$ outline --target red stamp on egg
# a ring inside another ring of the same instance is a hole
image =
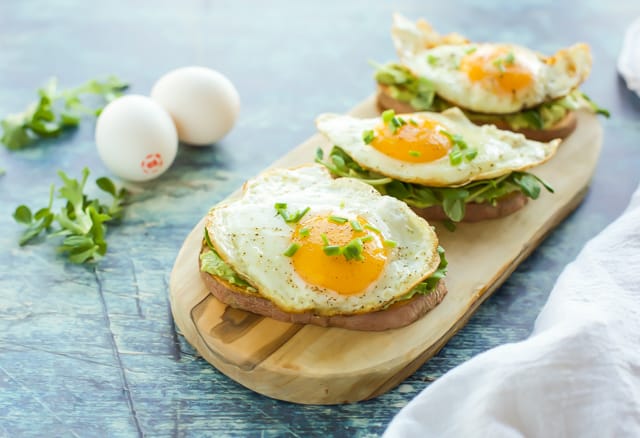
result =
[[[141,161],[140,165],[142,169],[145,174],[150,174],[157,173],[162,168],[163,162],[162,155],[159,153],[153,153],[148,155]]]

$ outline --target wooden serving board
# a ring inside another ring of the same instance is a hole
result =
[[[170,299],[175,322],[186,338],[206,360],[226,375],[250,389],[273,398],[304,404],[332,404],[354,402],[375,397],[395,387],[441,349],[446,342],[464,325],[480,304],[492,294],[547,235],[556,226],[582,201],[595,168],[602,143],[602,129],[594,115],[580,113],[578,119],[578,128],[561,146],[556,156],[546,164],[535,169],[535,173],[554,187],[555,194],[544,192],[538,200],[530,202],[525,208],[505,218],[471,224],[460,224],[454,233],[435,223],[442,247],[446,250],[449,266],[446,282],[449,292],[441,304],[415,323],[403,328],[381,332],[367,332],[285,323],[227,307],[208,293],[199,274],[198,263],[204,219],[188,235],[177,257],[170,279]],[[318,146],[328,149],[331,145],[319,135],[315,135],[278,161],[273,166],[294,166],[312,161]],[[362,117],[377,116],[373,98],[369,98],[352,110],[351,114]]]

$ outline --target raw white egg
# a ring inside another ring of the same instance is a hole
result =
[[[169,168],[176,156],[178,144],[178,138],[176,129],[168,113],[155,101],[147,97],[139,95],[128,95],[113,101],[104,108],[97,121],[95,135],[95,139],[99,155],[107,168],[120,178],[133,181],[143,181],[152,179],[160,175]]]
[[[177,129],[179,139],[186,143],[194,145],[208,145],[219,141],[233,128],[239,112],[240,102],[238,93],[232,82],[219,72],[203,67],[192,66],[176,69],[162,76],[154,85],[151,92],[151,97],[167,110],[174,122]]]

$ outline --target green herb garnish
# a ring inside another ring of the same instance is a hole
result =
[[[383,243],[386,246],[392,248],[397,246],[397,242],[392,240],[384,240]]]
[[[299,235],[302,237],[308,237],[310,234],[310,229],[305,227],[299,231]]]
[[[448,138],[454,144],[449,153],[450,163],[455,166],[461,164],[463,160],[470,161],[474,159],[477,155],[477,149],[473,148],[470,148],[461,136],[457,134],[453,135],[444,130],[439,131]]]
[[[346,218],[333,215],[332,215],[327,219],[331,222],[338,224],[343,224],[347,222],[349,220]]]
[[[407,123],[403,118],[396,116],[394,110],[390,109],[383,112],[382,117],[383,123],[391,130],[392,134],[396,134],[396,133],[399,128]]]
[[[413,150],[409,150],[408,153],[410,156],[415,157],[419,157],[423,154],[421,152]]]
[[[375,136],[374,131],[372,130],[371,130],[364,131],[362,139],[366,143],[364,144],[369,144],[374,140]]]
[[[369,230],[377,233],[381,233],[381,231],[377,228],[369,224],[365,224],[365,228]]]
[[[465,52],[465,54],[470,54],[474,53],[477,49],[477,47],[472,47],[468,49]]]
[[[116,77],[112,76],[103,81],[91,80],[77,87],[58,91],[56,78],[50,80],[45,87],[38,89],[39,100],[28,107],[24,112],[8,115],[0,122],[3,132],[0,141],[10,149],[20,149],[40,138],[55,137],[61,134],[63,130],[77,126],[84,115],[98,115],[106,103],[121,95],[127,84]],[[99,96],[102,101],[98,108],[88,108],[81,99],[89,95]]]
[[[67,254],[70,261],[74,263],[95,262],[105,255],[107,250],[107,244],[105,239],[106,229],[106,223],[122,218],[123,207],[127,192],[123,189],[118,190],[110,179],[104,177],[96,180],[97,186],[112,197],[112,204],[103,204],[99,199],[89,199],[84,190],[90,171],[85,167],[82,172],[82,177],[80,181],[70,178],[62,170],[57,173],[64,183],[58,190],[58,198],[66,200],[66,204],[56,213],[52,210],[55,186],[51,185],[49,201],[47,206],[38,210],[34,215],[26,205],[17,206],[13,216],[16,221],[27,226],[19,241],[21,246],[30,242],[43,232],[52,236],[60,236],[65,237],[57,250]],[[59,229],[51,229],[54,222],[59,225]]]
[[[300,247],[301,246],[297,243],[292,243],[289,247],[283,254],[284,256],[291,257],[297,252]]]
[[[341,247],[337,245],[325,245],[323,248],[324,253],[329,256],[336,256],[341,254],[342,252],[342,247]]]
[[[430,54],[427,57],[427,62],[432,66],[434,66],[438,61],[438,57],[434,55]]]
[[[351,220],[350,223],[353,230],[359,232],[363,231],[363,229],[359,221],[355,220]]]
[[[511,50],[506,56],[504,59],[506,65],[513,65],[515,62],[515,56],[513,52]]]
[[[302,218],[310,209],[310,207],[307,207],[303,210],[299,210],[292,214],[287,211],[287,203],[275,203],[274,207],[276,211],[276,215],[280,215],[284,219],[286,223],[295,223],[299,222]]]
[[[318,161],[329,168],[331,172],[337,175],[348,175],[353,178],[359,179],[371,185],[383,194],[395,197],[414,207],[423,208],[434,206],[441,206],[449,219],[453,222],[458,222],[464,217],[466,204],[471,202],[495,204],[500,198],[514,192],[519,191],[533,199],[538,197],[543,187],[552,192],[552,188],[534,175],[524,172],[514,172],[494,179],[475,181],[460,187],[430,187],[417,184],[407,183],[384,177],[377,173],[364,169],[357,163],[341,148],[335,145],[330,154],[331,163]],[[364,228],[379,233],[380,231],[367,223]],[[334,166],[337,161],[342,162],[342,167]],[[463,152],[469,153],[470,147]],[[333,172],[334,167],[338,173]]]

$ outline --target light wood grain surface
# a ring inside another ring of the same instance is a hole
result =
[[[584,196],[598,159],[602,140],[602,130],[595,116],[581,113],[577,130],[563,142],[554,159],[532,171],[554,187],[555,194],[543,192],[540,198],[514,214],[502,219],[470,224],[460,224],[455,232],[450,232],[436,222],[436,229],[449,261],[449,272],[446,280],[449,292],[442,303],[420,320],[406,327],[382,332],[364,332],[284,323],[227,307],[210,295],[200,277],[198,269],[198,256],[201,245],[203,221],[197,224],[187,238],[175,262],[170,281],[172,309],[177,326],[205,359],[226,375],[256,392],[278,399],[307,404],[332,404],[354,402],[375,397],[396,386],[439,350],[466,322],[481,303],[494,292],[554,227],[578,205]],[[315,135],[271,166],[293,166],[309,162],[317,147],[330,148],[322,136]],[[372,97],[351,110],[353,115],[363,117],[377,115]]]

